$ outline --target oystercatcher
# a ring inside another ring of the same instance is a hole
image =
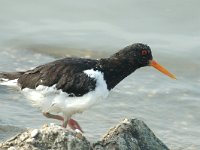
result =
[[[63,127],[66,127],[68,125],[73,129],[77,129],[82,130],[77,121],[76,121],[71,118],[73,114],[80,113],[92,106],[100,102],[105,99],[108,95],[110,90],[114,88],[117,84],[137,69],[141,67],[152,66],[170,77],[176,80],[175,76],[168,71],[160,65],[153,59],[150,47],[144,44],[140,43],[136,43],[126,47],[116,53],[108,58],[103,58],[98,60],[81,58],[67,58],[61,59],[42,65],[30,70],[22,72],[5,73],[5,72],[0,73],[1,85],[9,82],[13,82],[20,87],[23,92],[31,100],[33,105],[38,107],[42,110],[44,117],[56,119],[63,121]],[[61,113],[63,115],[57,115]]]

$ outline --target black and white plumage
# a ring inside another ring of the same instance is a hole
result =
[[[6,73],[0,73],[0,77],[2,81],[6,81],[10,80],[15,81],[25,94],[25,95],[29,97],[34,105],[40,107],[44,111],[50,113],[63,113],[65,125],[70,118],[73,114],[81,112],[104,99],[108,96],[110,90],[115,87],[118,83],[137,69],[141,67],[148,66],[152,58],[150,47],[141,43],[137,43],[126,47],[108,58],[103,58],[98,60],[79,58],[66,58],[58,60],[42,65],[30,70],[22,72]],[[2,82],[3,85],[6,82]]]

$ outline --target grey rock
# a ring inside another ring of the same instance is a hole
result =
[[[24,150],[50,150],[90,150],[90,144],[84,136],[79,133],[69,130],[68,130],[57,125],[51,124],[50,126],[46,125],[44,126],[40,129],[33,129],[35,130],[30,129],[24,132],[23,132],[1,144],[0,145],[0,149]]]
[[[160,141],[148,127],[143,121],[136,119],[125,119],[125,120],[116,126],[110,129],[106,135],[102,138],[102,140],[94,144],[93,145],[93,149],[98,150],[169,150],[165,144]]]
[[[101,140],[97,142],[92,144],[79,132],[74,131],[63,128],[57,125],[51,124],[50,126],[46,125],[39,129],[33,129],[35,130],[30,129],[19,134],[13,137],[9,140],[0,144],[0,149],[21,150],[49,150],[47,149],[56,150],[169,150],[166,145],[161,142],[147,126],[144,122],[137,119],[125,119],[124,121],[109,130],[106,134]]]

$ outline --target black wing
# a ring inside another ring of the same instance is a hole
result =
[[[77,96],[81,96],[90,91],[95,89],[96,83],[95,79],[89,77],[82,71],[89,69],[95,68],[96,64],[97,64],[97,60],[86,59],[80,58],[65,58],[43,65],[39,66],[34,69],[27,71],[22,75],[19,77],[18,82],[22,89],[25,88],[29,88],[34,89],[38,86],[40,85],[49,86],[49,87],[55,85],[57,89],[62,89],[62,91],[69,93],[69,94]]]

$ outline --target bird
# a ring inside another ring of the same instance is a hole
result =
[[[175,76],[153,59],[151,49],[148,45],[140,43],[134,43],[118,51],[109,57],[98,59],[93,59],[73,57],[68,57],[59,59],[36,67],[27,71],[15,72],[0,72],[0,82],[5,85],[6,82],[11,82],[17,85],[21,90],[30,100],[32,105],[40,109],[45,117],[55,119],[62,121],[62,125],[65,129],[68,126],[75,131],[77,129],[82,132],[83,131],[78,122],[71,117],[77,113],[81,113],[91,107],[101,103],[106,100],[111,90],[119,83],[136,70],[142,67],[151,66],[173,79],[177,79]]]

